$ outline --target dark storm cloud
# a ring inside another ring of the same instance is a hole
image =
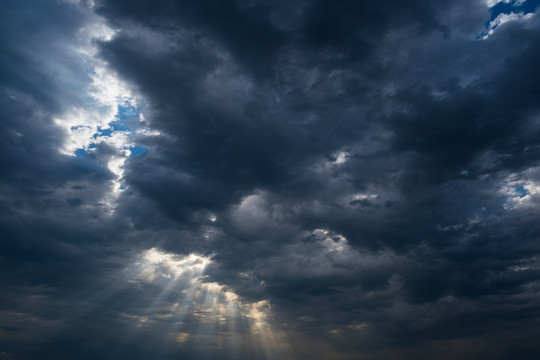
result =
[[[514,272],[507,270],[537,252],[534,239],[537,227],[527,219],[536,207],[504,211],[506,199],[499,189],[506,176],[534,167],[536,130],[531,124],[538,109],[534,42],[539,30],[520,24],[507,24],[488,40],[477,40],[490,13],[482,4],[453,2],[418,6],[409,3],[313,2],[293,7],[287,17],[278,18],[279,8],[268,8],[263,21],[244,29],[244,33],[265,34],[253,49],[255,55],[270,33],[275,35],[268,45],[267,61],[256,65],[245,61],[243,50],[250,40],[231,31],[217,31],[224,22],[236,28],[260,18],[260,6],[235,3],[217,19],[206,4],[194,8],[178,1],[172,8],[158,9],[141,2],[123,8],[114,2],[101,4],[100,12],[117,24],[127,25],[125,33],[103,47],[103,55],[154,103],[151,125],[177,138],[151,146],[155,156],[130,167],[127,178],[137,191],[151,199],[172,218],[184,222],[193,209],[217,213],[216,226],[224,231],[209,246],[216,250],[221,268],[211,275],[248,296],[270,297],[285,312],[322,317],[320,307],[333,308],[316,324],[322,328],[339,327],[364,318],[404,330],[415,326],[407,315],[376,314],[378,306],[388,309],[403,301],[417,317],[427,305],[436,311],[445,297],[472,298],[472,308],[454,309],[456,318],[472,313],[490,296],[509,296],[536,279],[536,271]],[[327,258],[318,258],[317,241],[302,234],[317,229],[330,229],[346,237],[352,248],[393,249],[402,262],[367,272],[333,258],[326,274]],[[137,35],[129,27],[143,26],[158,39],[167,38],[175,44],[162,53],[137,52]],[[492,312],[486,311],[475,320],[475,331],[465,334],[459,321],[450,321],[442,338],[484,333],[491,325]],[[426,321],[408,340],[415,343],[446,321],[442,319]],[[394,332],[382,324],[378,330],[385,341],[395,341]],[[161,163],[172,173],[154,178],[152,168]],[[375,301],[361,300],[371,291],[388,291]],[[528,317],[528,311],[510,307],[509,317]],[[252,68],[271,69],[274,75],[260,78]],[[400,300],[388,288],[394,283],[401,283]],[[250,277],[266,283],[262,290],[250,282]],[[336,161],[341,150],[347,159],[342,165]],[[519,238],[522,249],[508,249]],[[359,193],[377,194],[373,197],[350,197]],[[234,280],[233,271],[250,275]],[[217,77],[220,81],[210,88],[206,85]],[[454,16],[456,12],[467,13],[467,19]],[[493,158],[493,166],[487,166],[486,156]],[[525,228],[530,235],[519,235]]]
[[[2,228],[2,258],[16,268],[30,258],[38,262],[48,259],[53,262],[54,257],[43,256],[43,252],[57,255],[64,252],[57,247],[59,243],[72,241],[71,237],[77,237],[75,229],[64,223],[66,214],[74,221],[84,224],[77,215],[72,213],[73,206],[99,197],[99,186],[111,178],[106,170],[94,164],[65,157],[57,152],[62,140],[58,127],[54,126],[52,119],[72,100],[66,88],[61,88],[51,71],[78,66],[78,60],[64,46],[65,37],[76,30],[84,15],[76,12],[65,15],[68,9],[62,5],[53,10],[48,3],[38,2],[33,6],[17,2],[7,2],[3,5],[2,38],[2,73],[1,103],[2,109],[1,150]],[[72,79],[73,83],[87,80],[83,78]],[[87,192],[86,186],[93,189]],[[32,28],[32,32],[27,31],[28,27]],[[63,28],[55,26],[61,23]]]
[[[57,350],[48,354],[45,350],[46,339],[63,325],[67,309],[73,306],[65,297],[94,282],[96,275],[115,267],[105,260],[109,255],[106,250],[95,258],[97,245],[106,239],[113,240],[122,223],[111,224],[104,215],[105,207],[100,201],[112,176],[108,170],[94,162],[63,155],[58,152],[64,139],[61,129],[54,124],[54,119],[67,109],[80,104],[78,89],[91,82],[79,54],[73,52],[72,46],[80,28],[89,22],[87,13],[67,4],[42,1],[30,2],[6,1],[1,4],[0,106],[1,110],[0,137],[0,281],[2,285],[0,300],[0,350],[2,359],[52,358]]]
[[[537,18],[504,23],[483,40],[491,13],[483,2],[315,1],[290,3],[246,1],[200,2],[102,1],[92,9],[117,31],[111,41],[98,41],[99,57],[143,99],[144,125],[161,134],[136,138],[148,151],[127,161],[122,183],[128,188],[118,196],[113,216],[102,201],[113,176],[104,166],[115,151],[103,143],[83,157],[71,158],[57,153],[63,139],[52,120],[78,101],[70,90],[90,84],[89,73],[69,54],[70,34],[93,20],[90,8],[40,2],[33,6],[8,3],[2,34],[2,154],[2,189],[3,265],[6,287],[3,337],[13,341],[5,352],[28,359],[37,353],[53,354],[143,358],[158,356],[212,357],[212,350],[201,349],[208,314],[194,302],[179,325],[166,312],[188,287],[188,281],[168,290],[125,271],[142,250],[156,247],[177,254],[213,255],[200,284],[215,282],[227,286],[247,304],[272,304],[274,334],[288,334],[291,348],[284,358],[459,358],[530,359],[537,350],[538,295],[538,159],[539,30]],[[265,358],[247,347],[222,357]],[[73,82],[53,77],[60,65],[72,70]],[[47,305],[41,309],[32,300],[19,305],[13,300],[28,296]],[[173,329],[181,332],[174,346],[165,335]],[[32,315],[41,318],[36,331],[27,326]],[[255,322],[234,324],[246,334]],[[74,314],[67,320],[62,313],[63,306]],[[214,332],[226,334],[223,321]],[[43,31],[26,31],[25,23]],[[153,306],[161,317],[149,316]],[[152,345],[163,344],[159,355]],[[35,16],[39,9],[49,16]],[[25,342],[33,345],[19,351]]]

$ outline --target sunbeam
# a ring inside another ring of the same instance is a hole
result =
[[[173,348],[203,354],[219,351],[232,358],[247,351],[266,359],[279,359],[278,341],[269,321],[270,305],[268,301],[244,302],[231,289],[216,282],[208,282],[204,275],[206,267],[212,262],[212,257],[193,254],[181,256],[152,248],[141,253],[135,261],[124,270],[125,281],[139,282],[139,299],[132,299],[131,304],[123,304],[123,318],[131,323],[128,332],[121,335],[121,343],[133,342],[149,328],[160,328],[163,335],[159,339],[157,345],[160,358],[167,358]],[[111,359],[121,358],[123,354],[122,349],[113,349],[107,356]]]
[[[527,360],[538,359],[540,331],[540,78],[540,0],[394,0],[274,1],[252,0],[0,0],[0,360],[275,360],[304,359]]]

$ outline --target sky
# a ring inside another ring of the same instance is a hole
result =
[[[536,0],[331,0],[266,1],[258,0],[182,1],[120,0],[3,0],[0,7],[0,360],[127,359],[264,359],[407,360],[538,359],[540,328],[540,3]]]

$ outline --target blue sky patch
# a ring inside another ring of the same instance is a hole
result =
[[[514,0],[509,3],[500,2],[491,8],[490,9],[491,16],[490,20],[487,24],[496,18],[501,14],[519,13],[521,12],[525,14],[534,12],[540,4],[540,0],[528,0],[522,3]]]
[[[132,127],[128,126],[123,119],[118,121],[113,121],[108,124],[110,126],[107,128],[103,129],[100,127],[98,127],[98,132],[92,136],[95,138],[106,136],[106,137],[111,136],[114,132],[119,131],[124,131],[129,132],[133,131]]]
[[[79,148],[81,149],[77,149],[74,153],[76,158],[86,159],[87,157],[87,151],[85,149]]]
[[[130,148],[131,153],[130,158],[140,156],[145,154],[148,150],[148,148],[138,145],[136,145]]]
[[[476,39],[484,39],[495,29],[501,24],[493,21],[502,14],[520,14],[523,16],[532,13],[534,13],[540,4],[540,0],[527,0],[523,1],[517,0],[513,0],[509,2],[500,2],[493,6],[489,10],[490,14],[490,19],[486,21],[485,26],[486,30],[482,32],[482,34],[478,35]]]
[[[139,117],[140,111],[138,107],[132,105],[130,101],[126,101],[122,104],[118,105],[116,117],[120,120],[125,120],[133,118],[137,118]]]
[[[525,186],[521,186],[517,188],[516,187],[515,192],[518,196],[519,195],[520,198],[522,198],[528,195],[529,193],[529,191],[528,190],[523,187]]]

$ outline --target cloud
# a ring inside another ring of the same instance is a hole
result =
[[[500,2],[472,1],[398,2],[318,1],[270,4],[256,1],[168,2],[99,0],[94,2],[3,3],[1,96],[2,110],[0,200],[2,295],[0,357],[19,359],[71,357],[150,358],[273,358],[458,358],[529,359],[537,351],[538,245],[538,93],[539,31],[534,12],[493,15]]]

